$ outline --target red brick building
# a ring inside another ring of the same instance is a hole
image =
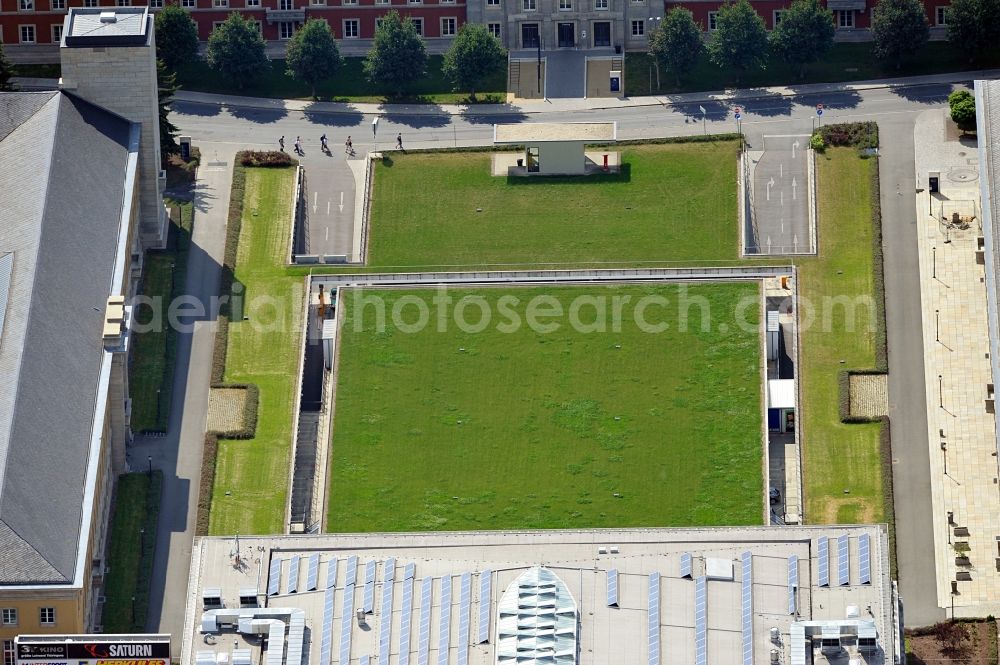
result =
[[[189,10],[198,25],[200,40],[207,40],[213,28],[233,12],[240,12],[259,25],[272,57],[282,57],[285,42],[307,18],[321,18],[329,23],[345,55],[363,55],[370,47],[378,19],[392,8],[413,19],[432,53],[446,50],[459,26],[467,20],[467,11],[475,20],[499,13],[500,18],[515,18],[523,13],[524,0],[171,0]],[[16,62],[58,62],[58,46],[66,11],[71,5],[88,7],[142,5],[146,0],[0,0],[0,37],[10,58]],[[825,0],[834,12],[838,41],[862,41],[868,39],[872,8],[876,0]],[[691,9],[697,22],[707,31],[713,31],[715,15],[723,0],[628,0],[629,4],[651,4],[643,10],[652,17],[677,6]],[[931,28],[931,38],[944,38],[947,0],[923,0]],[[791,0],[751,0],[769,28],[773,27]],[[645,30],[614,25],[611,34],[631,34],[625,45],[628,50],[644,50]],[[583,0],[580,5],[593,4],[596,9],[608,9],[607,0]],[[154,12],[167,0],[149,0]],[[500,36],[501,23],[490,23],[490,29]],[[577,43],[570,48],[587,48],[586,43]]]

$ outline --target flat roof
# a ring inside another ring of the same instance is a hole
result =
[[[145,45],[149,39],[152,28],[148,7],[71,7],[66,19],[63,42],[66,47],[85,47],[127,45]]]
[[[844,620],[852,608],[862,608],[864,620],[874,622],[880,652],[864,661],[869,665],[894,662],[896,617],[889,574],[887,530],[883,525],[820,527],[740,527],[681,529],[621,529],[484,532],[339,534],[195,539],[182,649],[182,665],[219,665],[249,650],[251,662],[273,662],[257,635],[236,630],[237,617],[274,618],[293,627],[305,613],[301,665],[329,665],[330,661],[399,664],[401,651],[410,654],[409,662],[443,662],[496,665],[498,632],[504,592],[527,572],[540,565],[558,577],[578,607],[579,665],[653,663],[653,647],[660,652],[655,662],[696,664],[696,641],[704,637],[708,662],[770,663],[770,630],[776,627],[787,645],[796,621]],[[710,577],[708,559],[732,561],[734,574],[729,580]],[[262,609],[240,608],[248,587]],[[821,565],[828,565],[829,583],[820,586]],[[450,651],[447,658],[439,658],[442,646]],[[215,609],[219,591],[224,609]],[[819,559],[822,538],[826,561]],[[743,661],[748,645],[753,657]],[[228,627],[217,619],[228,615]],[[840,570],[848,571],[843,586]]]
[[[767,381],[768,395],[768,408],[779,408],[786,409],[795,408],[795,379],[772,379]]]
[[[551,142],[577,142],[598,143],[615,142],[617,138],[617,122],[580,122],[578,123],[534,123],[494,124],[494,144],[517,144]]]

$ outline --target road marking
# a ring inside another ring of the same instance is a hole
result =
[[[770,190],[771,188],[775,183],[773,176],[766,185],[766,200],[769,201],[770,199]]]
[[[314,196],[313,211],[315,213],[317,209],[318,199],[318,192],[314,192]]]
[[[799,141],[795,140],[792,144],[792,159],[795,159],[796,154],[796,150],[800,145]]]
[[[781,190],[779,191],[780,199],[780,204],[782,207],[784,203],[783,198],[783,190]]]
[[[783,178],[783,163],[779,163],[779,177],[782,178]],[[794,159],[794,154],[793,157]]]
[[[340,194],[340,198],[339,209],[340,212],[343,212],[344,204],[344,194],[343,190]]]
[[[797,178],[793,177],[791,187],[792,185],[792,199],[796,201],[796,190],[797,184],[796,179]]]
[[[329,226],[325,227],[325,240],[328,241],[329,239]]]

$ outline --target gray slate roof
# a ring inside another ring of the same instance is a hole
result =
[[[111,292],[132,123],[66,92],[0,93],[0,210],[0,254],[13,252],[14,258],[3,329],[0,333],[0,488],[0,584],[72,583],[75,577],[85,479],[103,354],[102,327],[106,300]]]

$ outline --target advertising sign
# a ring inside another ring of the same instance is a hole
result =
[[[20,636],[16,638],[16,665],[170,665],[170,648],[169,635],[106,636],[97,635],[61,636]]]

